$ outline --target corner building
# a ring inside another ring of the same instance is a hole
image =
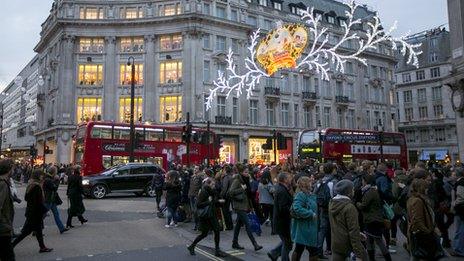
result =
[[[126,65],[129,57],[134,57],[136,66],[136,93],[135,108],[137,121],[171,125],[184,125],[188,111],[194,126],[206,127],[206,121],[211,121],[211,129],[222,136],[223,146],[220,160],[232,163],[245,160],[253,163],[274,161],[273,151],[263,151],[261,146],[274,128],[287,137],[288,150],[278,152],[278,161],[296,158],[298,133],[302,129],[331,127],[340,128],[371,129],[381,127],[386,131],[396,129],[393,93],[393,69],[395,58],[390,46],[383,45],[365,54],[369,64],[367,67],[354,61],[346,64],[346,74],[330,73],[331,81],[322,81],[320,76],[311,71],[284,70],[261,82],[261,86],[249,101],[244,97],[216,97],[211,110],[207,111],[204,104],[218,70],[225,71],[226,65],[225,59],[229,48],[233,49],[239,67],[243,68],[243,61],[247,54],[248,37],[258,26],[265,32],[273,29],[276,21],[300,22],[300,11],[314,6],[316,15],[320,15],[324,24],[330,28],[330,44],[338,42],[343,34],[341,25],[346,21],[345,13],[347,6],[335,0],[323,0],[299,2],[275,0],[225,1],[186,1],[110,0],[106,1],[62,0],[54,3],[49,16],[42,25],[41,40],[34,49],[39,55],[39,72],[47,82],[39,88],[36,137],[40,156],[46,144],[54,153],[47,156],[46,162],[68,163],[71,159],[72,137],[77,124],[90,120],[125,122],[129,120],[131,69]],[[356,29],[362,36],[368,27],[366,23],[376,13],[362,5],[355,14],[364,20]],[[348,52],[357,47],[358,42],[348,42],[341,48]]]

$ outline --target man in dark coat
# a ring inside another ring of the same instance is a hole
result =
[[[29,183],[26,189],[25,199],[27,203],[25,214],[26,219],[22,229],[21,233],[12,243],[13,247],[15,246],[31,233],[35,231],[35,236],[39,244],[40,249],[40,253],[53,251],[53,249],[46,247],[44,243],[43,234],[43,220],[44,214],[48,211],[44,205],[43,191],[40,184],[40,180],[44,173],[39,169],[35,169],[30,178]]]
[[[11,261],[15,260],[13,249],[11,242],[13,231],[13,224],[12,226],[14,215],[13,198],[10,189],[10,179],[11,171],[13,166],[13,162],[8,159],[4,159],[0,161],[0,260]]]
[[[277,247],[276,247],[268,253],[268,257],[272,260],[276,260],[280,256],[282,261],[289,261],[289,254],[292,248],[292,244],[290,230],[291,222],[290,209],[293,202],[293,198],[290,192],[290,188],[292,183],[291,177],[286,173],[280,173],[277,178],[279,183],[276,186],[274,194],[274,207],[273,220],[275,233],[279,235],[281,241]]]
[[[222,182],[220,197],[224,199],[225,203],[222,205],[222,209],[224,217],[225,227],[226,225],[226,230],[232,230],[233,228],[233,223],[231,209],[230,211],[231,200],[228,196],[228,193],[232,183],[233,179],[233,175],[231,167],[227,164],[222,170],[224,174],[221,184]]]
[[[45,199],[45,205],[49,212],[51,210],[53,214],[55,222],[61,234],[69,230],[64,226],[61,220],[59,212],[57,206],[63,203],[58,194],[59,178],[57,175],[57,168],[54,166],[50,168],[50,172],[46,175],[43,183],[43,187]]]
[[[67,228],[73,228],[72,221],[73,216],[77,216],[82,225],[88,221],[83,217],[83,213],[85,212],[85,208],[83,202],[83,195],[82,178],[80,175],[80,171],[77,167],[73,172],[73,173],[68,179],[67,195],[68,195],[70,205],[68,211]]]

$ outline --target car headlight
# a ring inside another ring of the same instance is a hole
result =
[[[83,179],[82,181],[82,185],[89,185],[90,181],[87,179]]]

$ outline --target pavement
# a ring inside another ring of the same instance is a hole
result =
[[[86,208],[85,217],[90,221],[82,226],[75,217],[73,221],[74,228],[64,234],[60,234],[51,213],[45,219],[45,244],[55,250],[49,253],[38,253],[39,247],[34,237],[30,236],[23,240],[15,249],[17,261],[54,260],[93,261],[131,261],[198,260],[205,261],[268,260],[266,253],[279,243],[278,236],[271,236],[269,227],[263,226],[263,234],[255,239],[265,248],[257,252],[254,251],[251,243],[243,229],[240,235],[239,242],[246,250],[239,251],[231,249],[232,231],[221,232],[221,247],[229,256],[225,258],[218,258],[213,255],[213,239],[212,235],[204,239],[196,250],[196,256],[190,256],[186,247],[196,236],[197,232],[192,230],[193,223],[180,223],[178,228],[164,228],[165,220],[154,216],[155,199],[127,194],[115,194],[101,200],[85,199],[84,204]],[[14,224],[15,230],[19,232],[24,222],[25,201],[20,204],[15,204],[15,219]],[[59,187],[59,193],[64,202],[59,208],[62,222],[66,223],[68,203],[65,196],[66,186]],[[408,255],[399,243],[395,248],[398,252],[392,255],[393,260],[409,260]],[[25,185],[18,185],[20,198],[23,198]],[[301,260],[308,260],[307,252]],[[455,258],[448,258],[448,260],[464,260]],[[398,241],[404,241],[404,237],[400,237]],[[383,259],[379,256],[379,260]]]

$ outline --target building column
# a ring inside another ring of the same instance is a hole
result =
[[[75,117],[75,113],[76,109],[74,105],[75,103],[75,95],[76,91],[75,86],[75,66],[73,61],[74,49],[74,45],[76,37],[72,35],[63,35],[62,37],[63,49],[62,56],[63,57],[61,67],[61,73],[59,81],[58,96],[59,101],[56,108],[52,108],[57,110],[54,115],[55,119],[55,123],[66,124],[72,124]]]
[[[153,35],[147,35],[143,38],[145,38],[146,51],[144,68],[145,78],[144,76],[143,113],[143,121],[148,121],[152,122],[156,120],[155,116],[155,112],[157,105],[159,101],[156,94],[157,85],[155,81],[155,78],[157,74],[155,70],[155,47],[156,37]]]
[[[54,154],[56,155],[56,163],[59,164],[67,164],[71,163],[72,143],[72,142],[71,138],[73,133],[69,133],[71,132],[67,130],[62,130],[60,131],[59,131],[56,139],[55,148]]]
[[[112,36],[109,37],[105,37],[106,49],[105,61],[104,66],[104,80],[102,100],[102,120],[112,121],[116,121],[118,112],[117,87],[116,79],[119,78],[115,74],[117,70],[116,61],[116,37]]]

